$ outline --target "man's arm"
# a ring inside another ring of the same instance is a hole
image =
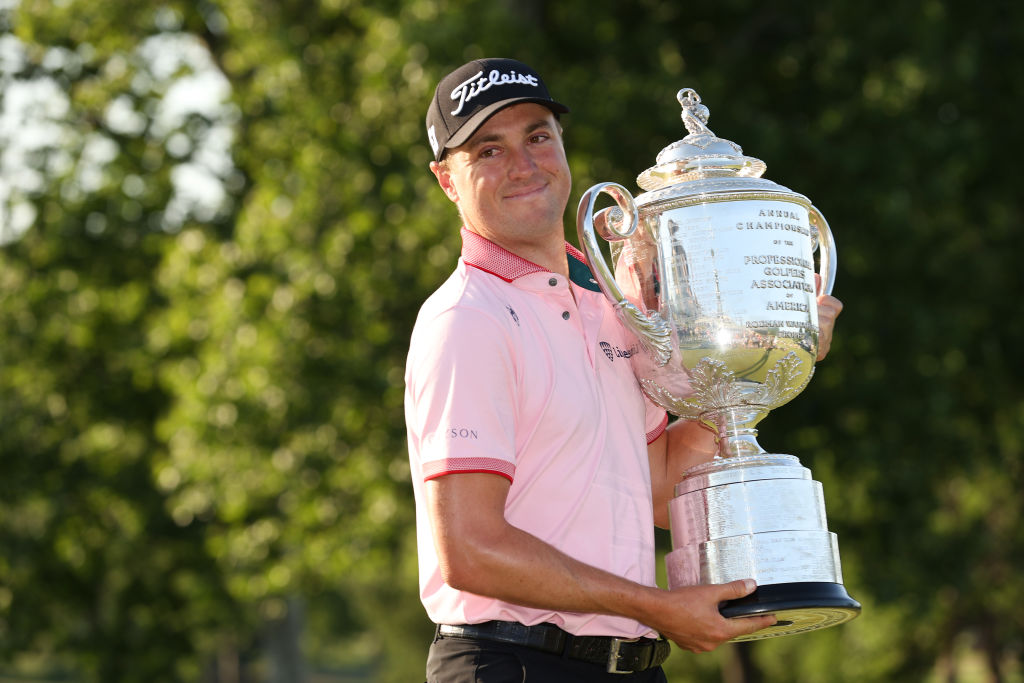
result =
[[[655,525],[661,528],[669,528],[669,504],[674,497],[674,487],[683,477],[683,473],[693,467],[713,459],[717,451],[717,446],[714,432],[695,420],[682,419],[674,422],[654,441],[648,445],[648,454],[650,466]]]
[[[736,620],[725,619],[718,611],[719,602],[751,593],[755,584],[738,581],[722,585],[689,587],[670,591],[644,586],[573,559],[538,538],[507,523],[503,512],[510,484],[503,476],[485,473],[450,474],[427,482],[425,488],[431,527],[444,581],[454,588],[526,606],[561,611],[600,613],[632,618],[660,632],[682,648],[697,652],[709,651],[729,639],[771,626],[774,616]]]

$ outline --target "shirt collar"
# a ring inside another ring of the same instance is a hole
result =
[[[466,264],[492,274],[510,283],[521,277],[539,272],[549,272],[548,270],[507,250],[499,245],[464,227],[461,230],[462,242],[462,259]],[[570,280],[579,286],[592,291],[601,291],[594,279],[581,251],[566,241],[565,248],[568,258]]]

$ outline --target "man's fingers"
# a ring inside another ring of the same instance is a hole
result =
[[[819,307],[819,315],[829,315],[833,319],[837,317],[844,307],[842,301],[831,295],[820,295],[816,300]]]
[[[818,340],[818,348],[817,361],[823,360],[829,352],[836,320],[843,307],[842,302],[829,295],[819,295],[817,302],[817,306],[820,332]]]
[[[774,615],[762,615],[746,617],[728,618],[730,632],[729,639],[744,635],[750,634],[775,624],[777,620]],[[757,585],[753,579],[743,579],[721,585],[723,601],[741,598],[750,594],[756,589]]]
[[[733,581],[729,583],[721,584],[722,593],[721,600],[726,600],[737,599],[748,595],[756,589],[757,585],[753,579],[742,579]]]
[[[737,617],[729,619],[733,632],[729,639],[744,635],[748,635],[769,627],[777,623],[777,618],[773,615],[769,614],[747,617]]]
[[[754,592],[757,587],[756,581],[752,579],[743,579],[721,584],[706,584],[675,589],[671,593],[680,610],[669,609],[669,618],[660,631],[681,648],[695,652],[710,652],[726,641],[762,630],[776,623],[774,615],[760,615],[747,617],[725,618],[720,611],[723,603],[743,598]],[[682,617],[679,612],[685,613]]]

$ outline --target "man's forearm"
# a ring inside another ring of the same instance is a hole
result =
[[[649,616],[649,605],[656,603],[660,589],[641,585],[574,559],[534,536],[507,524],[503,531],[489,534],[487,541],[477,538],[472,542],[458,544],[459,548],[447,547],[442,565],[443,579],[454,588],[495,598],[514,604],[548,610],[606,614],[631,618],[644,623]]]
[[[578,561],[532,535],[507,523],[502,512],[508,488],[507,480],[488,474],[457,474],[427,482],[428,509],[443,580],[454,588],[525,606],[555,611],[606,614],[631,618],[669,637],[681,647],[704,652],[741,633],[751,633],[774,622],[770,617],[727,621],[718,611],[718,602],[743,596],[753,590],[753,583],[735,582],[719,586],[694,586],[669,590],[643,585]]]
[[[426,490],[435,545],[443,580],[454,588],[525,606],[556,611],[588,612],[628,617],[643,622],[649,605],[656,602],[659,589],[642,585],[579,561],[529,533],[509,524],[504,518],[504,502],[508,487],[507,479],[487,474],[458,474],[427,482]]]

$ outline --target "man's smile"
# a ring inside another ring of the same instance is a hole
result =
[[[509,192],[504,195],[504,199],[522,199],[534,196],[547,189],[548,183],[546,182],[534,184],[523,188],[518,188]]]

